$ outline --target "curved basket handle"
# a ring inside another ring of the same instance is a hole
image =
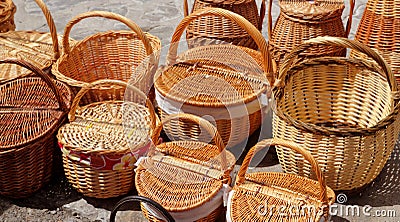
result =
[[[110,218],[110,222],[115,222],[116,215],[118,210],[124,205],[128,203],[135,202],[144,202],[156,208],[163,217],[168,221],[166,222],[175,222],[174,218],[171,216],[169,212],[158,203],[146,197],[140,196],[129,196],[120,200],[114,207],[111,213]]]
[[[0,64],[10,63],[11,64],[15,64],[25,68],[31,71],[39,77],[50,87],[56,98],[59,105],[59,109],[63,111],[66,111],[67,109],[66,105],[63,100],[59,91],[55,84],[47,74],[43,72],[43,71],[32,64],[23,60],[17,59],[6,59],[4,60],[0,60]]]
[[[256,27],[254,27],[251,23],[241,16],[228,10],[223,9],[219,8],[207,8],[196,11],[187,16],[180,22],[175,31],[172,37],[171,44],[167,56],[167,60],[170,64],[174,64],[176,62],[177,56],[178,43],[184,31],[193,20],[206,16],[211,15],[224,17],[233,21],[246,31],[247,31],[256,43],[259,48],[260,49],[263,61],[263,69],[271,85],[273,85],[274,79],[274,72],[273,68],[274,66],[268,49],[266,40],[265,39]]]
[[[318,165],[318,164],[309,151],[306,150],[299,145],[294,142],[280,139],[274,139],[265,139],[259,142],[253,147],[249,151],[246,156],[238,172],[237,178],[235,183],[237,187],[245,182],[245,175],[251,161],[255,154],[266,147],[279,145],[280,146],[284,146],[296,152],[301,154],[311,165],[313,170],[316,174],[320,187],[320,191],[321,191],[319,199],[324,203],[322,204],[328,204],[327,189],[326,182],[321,170]]]
[[[91,11],[93,12],[89,12],[83,13],[75,17],[70,21],[68,23],[65,28],[64,32],[63,41],[63,53],[68,55],[70,51],[70,47],[68,39],[72,28],[73,26],[82,20],[86,18],[95,17],[101,17],[110,19],[118,21],[123,23],[129,27],[133,32],[137,34],[140,40],[142,41],[146,51],[147,55],[152,55],[153,53],[153,49],[148,38],[147,37],[140,27],[135,23],[129,19],[125,17],[111,12],[101,11]]]

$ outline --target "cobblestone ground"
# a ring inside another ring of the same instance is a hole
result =
[[[55,172],[51,183],[29,198],[18,200],[11,200],[0,196],[0,221],[65,221],[69,222],[78,221],[107,221],[112,207],[121,198],[115,198],[104,200],[83,197],[72,188],[63,176],[62,169],[58,168]],[[163,46],[167,46],[175,27],[179,21],[183,17],[181,0],[162,0],[156,1],[142,0],[45,0],[53,15],[59,33],[61,34],[67,21],[77,14],[92,10],[104,10],[114,12],[125,16],[133,20],[145,31],[157,36],[161,39]],[[358,217],[346,216],[344,212],[341,217],[333,217],[333,221],[400,221],[400,181],[399,177],[400,165],[400,149],[398,146],[381,174],[372,185],[367,188],[362,194],[349,198],[345,204],[361,206],[370,205],[373,213],[379,210],[396,210],[397,217],[369,217],[362,214]],[[32,0],[13,0],[18,8],[15,18],[18,30],[36,30],[47,31],[45,20],[40,10]],[[72,31],[72,38],[80,39],[93,33],[106,30],[125,29],[124,25],[117,22],[103,19],[95,19],[79,23]],[[146,221],[140,213],[138,205],[131,205],[130,211],[119,214],[119,221]],[[355,11],[353,27],[350,35],[352,39],[364,9],[366,0],[358,0]],[[277,163],[276,157],[269,154],[262,163],[264,167],[258,167],[257,170],[268,170],[279,171],[280,167]],[[274,21],[279,12],[275,1],[273,15]],[[343,19],[347,20],[348,8],[343,15]],[[266,22],[262,33],[266,36]],[[339,209],[346,206],[339,204]],[[237,165],[235,171],[239,170]]]

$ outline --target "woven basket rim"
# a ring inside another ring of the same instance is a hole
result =
[[[297,0],[295,1],[291,0],[287,1],[283,0],[279,0],[279,3],[281,12],[289,16],[298,18],[304,20],[317,20],[319,21],[331,19],[339,16],[340,17],[345,7],[343,0],[330,0],[326,1],[326,0],[322,1],[321,0],[322,4],[317,4],[318,0],[315,0],[316,3],[309,3],[312,1],[304,0]]]

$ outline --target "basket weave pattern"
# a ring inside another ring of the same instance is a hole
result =
[[[16,13],[16,9],[17,9],[15,5],[12,1],[13,0],[3,0],[1,1],[0,2],[0,33],[4,32],[13,31],[14,31],[16,27],[14,21],[14,14]]]

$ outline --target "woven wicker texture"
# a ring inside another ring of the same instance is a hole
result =
[[[20,198],[28,196],[39,189],[49,180],[51,173],[53,150],[54,152],[54,134],[65,118],[71,102],[72,98],[71,92],[67,86],[58,81],[53,81],[38,68],[27,62],[9,59],[0,61],[0,64],[6,63],[10,63],[18,65],[30,70],[40,77],[29,77],[21,79],[9,81],[0,85],[0,186],[0,194],[6,196],[14,198]]]
[[[345,6],[343,0],[317,0],[313,1],[303,0],[280,0],[280,14],[275,24],[274,28],[272,28],[272,0],[270,0],[268,11],[268,37],[271,48],[271,52],[275,60],[279,65],[287,54],[293,49],[304,41],[319,36],[324,36],[347,37],[350,31],[355,0],[350,0],[350,14],[346,29],[343,26],[341,16]],[[336,56],[345,56],[346,50],[340,47],[328,46],[318,46],[309,48],[307,51],[302,52],[302,56],[307,57]]]
[[[312,155],[301,146],[295,143],[279,139],[266,139],[256,144],[247,154],[238,173],[235,186],[232,191],[233,195],[228,203],[230,211],[227,213],[227,217],[231,219],[230,221],[245,221],[249,222],[258,221],[320,221],[322,216],[327,222],[329,205],[333,204],[335,200],[335,195],[332,189],[326,186],[324,177],[321,170]],[[275,172],[266,172],[246,173],[252,159],[257,152],[272,145],[276,145],[283,146],[303,156],[312,165],[312,169],[316,176],[318,181],[313,180],[295,175]],[[292,213],[296,210],[300,211],[297,213]],[[300,212],[303,206],[303,213]]]
[[[187,28],[186,33],[186,37],[190,46],[198,45],[197,41],[204,41],[204,39],[210,39],[247,47],[254,49],[257,49],[257,45],[249,34],[234,22],[226,18],[209,14],[208,16],[202,17],[191,22]],[[230,0],[220,1],[199,0],[195,0],[191,11],[192,13],[208,7],[214,7],[229,10],[242,16],[261,31],[266,8],[265,4],[263,0],[260,8],[260,13],[258,13],[257,5],[255,0],[235,1]],[[189,15],[188,4],[187,0],[184,0],[184,15],[185,17]]]
[[[16,27],[14,21],[14,14],[16,13],[16,9],[17,9],[15,5],[12,1],[13,0],[3,0],[1,1],[0,2],[0,33],[4,32],[13,31],[14,31]]]
[[[99,198],[106,198],[113,197],[125,194],[133,188],[134,182],[134,164],[138,157],[146,153],[151,142],[150,139],[157,140],[159,135],[154,134],[154,130],[155,126],[158,121],[151,103],[147,98],[145,94],[136,88],[120,80],[98,80],[81,89],[76,96],[73,102],[69,116],[70,123],[60,128],[57,137],[63,153],[64,171],[70,183],[80,192],[87,196]],[[90,89],[98,86],[107,87],[117,86],[122,87],[127,90],[127,94],[134,94],[141,97],[146,101],[146,107],[138,103],[118,101],[106,101],[94,103],[81,107],[78,105],[81,99]],[[118,160],[116,164],[114,160]]]
[[[222,140],[214,126],[204,119],[188,114],[176,114],[164,119],[158,126],[157,130],[160,131],[163,125],[174,119],[187,122],[192,122],[200,126],[213,137],[214,141],[217,145],[213,145],[197,141],[174,141],[158,145],[154,151],[150,152],[149,157],[143,160],[137,168],[135,181],[138,194],[149,198],[161,204],[164,208],[170,212],[184,212],[193,209],[202,205],[211,199],[221,190],[224,183],[227,184],[230,182],[230,172],[232,171],[235,161],[233,154],[224,150],[224,146]],[[223,210],[218,208],[214,212],[210,212],[208,216],[197,221],[215,221]],[[142,207],[147,218],[151,221],[161,221],[151,215]]]
[[[360,43],[342,38],[326,37],[320,37],[308,41],[288,55],[280,70],[279,79],[274,90],[277,106],[276,114],[273,121],[273,135],[277,138],[283,138],[304,144],[317,160],[327,179],[327,185],[336,190],[354,190],[372,182],[381,171],[392,151],[399,134],[398,112],[399,108],[396,83],[392,72],[384,60],[374,51]],[[327,57],[308,60],[294,64],[298,54],[316,44],[334,45],[350,48],[364,53],[371,57],[379,66],[368,61],[336,57]],[[277,151],[280,162],[285,172],[298,174],[304,176],[310,176],[310,165],[305,163],[302,157],[283,147],[278,146]]]
[[[115,79],[127,82],[132,79],[136,81],[136,86],[141,90],[145,92],[149,92],[151,85],[149,79],[153,79],[154,71],[158,64],[159,52],[161,45],[160,40],[156,37],[142,31],[139,26],[132,21],[120,15],[111,12],[94,11],[81,14],[69,21],[64,30],[63,49],[63,55],[54,66],[52,71],[56,78],[74,87],[72,92],[77,93],[80,88],[91,82],[101,79]],[[101,17],[118,21],[127,25],[132,31],[121,30],[117,31],[100,32],[87,37],[79,42],[71,48],[67,40],[73,26],[82,20],[91,17]],[[107,100],[113,95],[112,99],[123,100],[124,91],[110,92],[106,90],[92,90],[81,100],[81,105]],[[134,70],[139,66],[142,70]]]

